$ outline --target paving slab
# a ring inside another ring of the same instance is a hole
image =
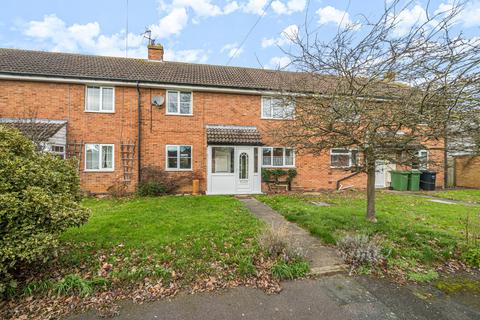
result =
[[[295,238],[295,242],[307,251],[307,260],[309,260],[310,264],[311,273],[315,275],[329,274],[344,271],[346,267],[338,255],[335,248],[324,246],[319,239],[313,236],[307,231],[300,227],[296,224],[288,221],[280,214],[268,206],[254,198],[240,198],[239,200],[257,217],[273,228],[284,228],[291,236]]]

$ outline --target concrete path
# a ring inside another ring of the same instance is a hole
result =
[[[410,196],[414,196],[427,199],[433,202],[445,204],[457,204],[469,206],[475,206],[480,205],[480,203],[455,200],[439,197],[432,195],[415,193],[415,192],[406,191],[386,190],[387,192],[397,194],[402,194]]]
[[[439,320],[469,320],[480,319],[480,311],[454,300],[438,291],[421,287],[398,286],[389,282],[373,278],[352,278],[341,274],[317,279],[307,279],[282,283],[283,291],[278,294],[268,295],[257,289],[242,287],[210,293],[200,293],[192,295],[182,294],[170,300],[162,300],[140,305],[129,302],[120,303],[118,319],[144,320],[151,319],[165,320],[226,319],[270,319],[353,320],[361,319],[380,320],[398,319]],[[86,313],[73,316],[69,320],[86,320],[101,319],[94,310]]]
[[[344,271],[346,267],[334,248],[323,246],[320,240],[313,236],[307,231],[295,224],[285,220],[283,216],[261,202],[253,198],[240,198],[240,201],[256,216],[270,226],[274,228],[285,228],[292,237],[295,237],[296,244],[307,250],[307,258],[310,262],[311,273],[314,275],[324,275]]]

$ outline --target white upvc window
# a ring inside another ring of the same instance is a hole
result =
[[[261,119],[273,119],[284,120],[293,119],[295,110],[295,101],[285,101],[284,99],[266,96],[263,96],[261,102]]]
[[[192,92],[177,91],[167,90],[166,106],[167,106],[166,110],[166,114],[173,115],[193,115],[192,104]]]
[[[100,172],[107,171],[114,171],[114,144],[85,144],[85,171],[96,171]]]
[[[192,145],[166,145],[166,170],[171,171],[187,171],[192,170]]]
[[[65,146],[63,145],[50,145],[50,149],[49,151],[50,153],[55,155],[63,159],[67,158],[66,157],[65,150]]]
[[[290,148],[276,147],[262,147],[262,167],[295,167],[295,160],[294,149]]]
[[[419,150],[417,153],[416,158],[417,156],[418,163],[414,163],[412,166],[413,169],[426,170],[428,170],[428,150]]]
[[[357,165],[358,161],[358,150],[354,149],[336,148],[332,149],[330,153],[331,157],[331,167],[334,168],[349,168],[354,166]]]
[[[115,113],[115,87],[91,86],[86,86],[85,101],[85,112]]]

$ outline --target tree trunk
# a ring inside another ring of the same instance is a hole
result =
[[[449,176],[448,153],[448,136],[447,128],[445,128],[444,135],[444,152],[443,156],[444,160],[444,188],[447,188],[448,186]]]
[[[373,222],[377,222],[375,208],[375,162],[373,162],[373,165],[369,165],[367,171],[367,217],[366,215],[367,220]]]

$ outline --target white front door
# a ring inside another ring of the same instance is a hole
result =
[[[209,146],[207,151],[207,194],[248,194],[261,193],[261,181],[259,151],[259,147],[243,146]]]
[[[375,187],[378,188],[385,188],[386,186],[386,174],[387,168],[386,164],[384,160],[377,160],[376,163]]]
[[[242,194],[243,193],[253,193],[253,175],[254,163],[253,148],[249,147],[236,147],[236,164],[237,168],[236,173],[236,193]]]

